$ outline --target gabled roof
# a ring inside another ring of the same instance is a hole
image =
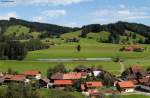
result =
[[[4,82],[5,80],[14,81],[24,81],[26,79],[25,75],[5,75],[3,78]]]
[[[118,86],[121,88],[134,88],[135,86],[132,81],[124,81],[122,82],[118,82]]]
[[[81,73],[72,72],[74,73],[69,73],[65,74],[59,73],[53,74],[51,77],[51,79],[58,80],[70,80],[79,79],[83,76],[82,75]]]
[[[56,73],[52,75],[51,78],[51,79],[55,79],[60,80],[58,79],[63,79],[63,74],[61,73]]]
[[[102,85],[103,87],[102,82],[98,81],[92,82],[94,81],[90,82],[86,82],[86,87],[102,87]]]
[[[44,79],[40,79],[47,83],[49,83],[51,81],[47,78],[42,78]]]
[[[63,79],[81,79],[82,75],[81,77],[81,73],[69,73],[67,74],[63,74]]]
[[[9,79],[12,81],[24,81],[26,79],[25,75],[15,75]]]
[[[39,72],[35,70],[28,70],[24,72],[24,75],[35,76],[38,74],[39,74]]]
[[[54,85],[72,85],[72,81],[70,80],[54,80]]]

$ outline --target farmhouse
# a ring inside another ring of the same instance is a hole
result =
[[[72,73],[63,74],[63,79],[66,80],[70,79],[71,80],[76,80],[81,79],[82,75],[81,73],[72,72]]]
[[[6,75],[2,77],[1,77],[0,81],[2,81],[0,82],[4,84],[11,83],[25,83],[26,81],[26,76],[24,75],[7,75],[9,74]]]
[[[65,73],[67,74],[57,73],[53,74],[51,77],[52,80],[76,80],[81,79],[82,75],[81,73],[71,72],[73,73]]]
[[[68,86],[72,86],[72,84],[73,84],[71,80],[54,80],[53,86],[55,87],[53,88],[58,88],[63,89]]]
[[[93,81],[89,82],[86,82],[86,86],[88,89],[92,88],[90,89],[94,88],[98,88],[103,86],[102,83],[103,82],[97,81]]]
[[[92,81],[88,82],[84,83],[86,84],[81,84],[80,87],[81,91],[95,90],[103,86],[102,82],[98,81]]]
[[[25,74],[27,78],[32,79],[41,79],[41,73],[39,71],[33,70],[28,70],[24,72],[24,76]]]
[[[129,45],[131,46],[126,46],[125,48],[125,46],[120,49],[120,51],[130,51],[141,52],[145,51],[143,50],[145,49],[137,45]]]
[[[122,82],[118,82],[117,85],[117,89],[121,92],[134,92],[135,85],[134,85],[132,81],[124,81]]]
[[[51,84],[49,79],[47,78],[41,78],[43,79],[39,79],[39,86],[41,87],[48,88],[52,87],[52,84]]]

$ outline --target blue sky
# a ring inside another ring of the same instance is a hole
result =
[[[8,21],[9,17],[15,17],[19,19],[24,19],[30,21],[42,22],[47,23],[62,25],[67,26],[72,26],[72,27],[85,25],[90,24],[98,23],[101,24],[113,23],[119,21],[126,21],[131,22],[142,23],[148,25],[150,25],[150,0],[14,0],[15,2],[8,3],[0,2],[0,19],[4,19]]]

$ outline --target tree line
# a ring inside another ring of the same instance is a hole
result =
[[[125,22],[119,21],[119,22],[112,24],[103,25],[97,24],[86,25],[82,27],[82,31],[80,36],[82,37],[86,37],[87,34],[91,32],[97,33],[103,31],[107,31],[111,33],[109,37],[109,38],[108,42],[113,43],[119,43],[120,37],[121,36],[126,36],[126,30],[133,32],[135,32],[137,34],[141,35],[145,37],[145,41],[143,43],[142,39],[140,42],[139,40],[139,44],[141,41],[141,43],[150,44],[150,27],[142,24],[132,23]]]
[[[43,33],[41,35],[41,37],[47,37],[59,35],[66,33],[71,32],[78,30],[79,30],[79,28],[75,28],[69,27],[60,26],[52,24],[41,23],[37,22],[30,22],[23,20],[14,18],[10,18],[10,20],[0,20],[0,27],[1,27],[3,31],[7,31],[6,30],[9,26],[20,25],[24,26],[31,29],[30,30],[29,32],[33,32],[37,31],[35,32],[39,32]]]

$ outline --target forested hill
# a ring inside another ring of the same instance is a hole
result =
[[[104,25],[96,24],[87,25],[82,27],[83,33],[82,31],[84,37],[84,33],[86,35],[87,33],[94,32],[107,31],[113,34],[126,35],[126,30],[137,33],[138,34],[142,35],[146,37],[149,37],[150,39],[150,26],[148,26],[141,24],[135,23],[131,23],[119,21],[119,22],[111,24]]]
[[[6,36],[8,36],[11,38],[19,40],[26,39],[30,39],[35,38],[33,39],[40,38],[44,38],[56,36],[58,37],[63,34],[72,32],[77,31],[81,31],[80,33],[80,37],[86,37],[87,35],[88,34],[92,32],[93,33],[98,33],[102,31],[105,31],[110,33],[110,35],[108,37],[109,41],[103,41],[106,42],[119,43],[120,39],[124,41],[127,39],[127,41],[131,39],[136,39],[136,36],[138,36],[138,42],[136,43],[150,43],[150,26],[148,26],[141,24],[135,23],[131,23],[119,21],[120,22],[104,25],[98,24],[94,24],[86,25],[81,28],[75,28],[60,26],[52,24],[42,23],[25,21],[20,19],[10,18],[10,20],[0,20],[0,33],[1,33]],[[100,36],[103,36],[103,34],[100,34]]]
[[[18,25],[24,26],[30,29],[29,33],[30,32],[35,32],[33,31],[40,32],[46,32],[50,34],[48,35],[57,35],[69,32],[75,31],[79,29],[80,28],[75,28],[60,26],[52,24],[43,23],[35,22],[31,22],[19,19],[13,18],[8,19],[10,20],[0,20],[0,26],[4,32],[5,32],[8,27]]]

